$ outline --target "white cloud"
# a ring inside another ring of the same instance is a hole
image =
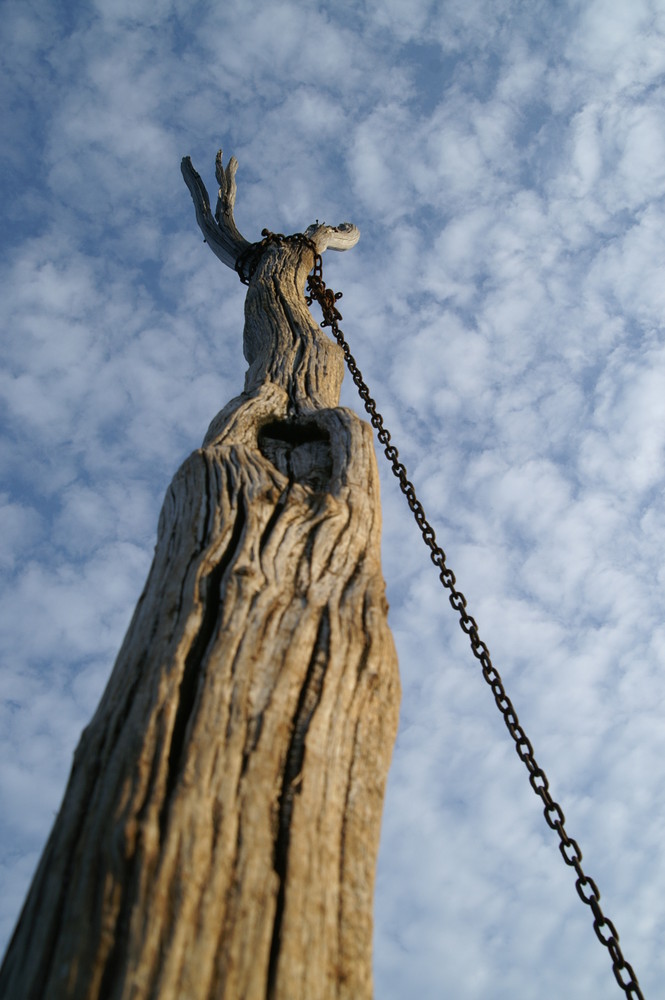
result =
[[[664,522],[663,353],[663,15],[657,3],[532,5],[482,3],[356,5],[121,3],[103,1],[92,10],[74,5],[58,23],[40,6],[6,4],[9,174],[0,312],[4,336],[2,476],[3,651],[0,784],[7,804],[0,829],[5,936],[51,821],[79,732],[92,712],[147,571],[163,489],[185,454],[200,442],[209,419],[242,386],[242,287],[205,251],[179,171],[179,156],[190,153],[214,195],[214,154],[220,144],[241,159],[237,217],[246,236],[352,217],[363,233],[357,250],[325,261],[326,278],[343,292],[344,327],[524,722],[545,763],[647,996],[663,979],[660,829],[665,802],[662,767]],[[613,976],[491,699],[388,471],[383,469],[384,561],[404,688],[402,721],[386,805],[377,901],[377,997],[607,997]]]

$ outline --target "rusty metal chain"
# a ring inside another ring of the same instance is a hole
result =
[[[261,258],[266,248],[272,244],[278,245],[288,243],[307,245],[316,256],[317,252],[314,244],[305,234],[299,233],[287,236],[280,233],[274,233],[265,228],[261,231],[263,239],[256,243],[250,244],[236,260],[235,269],[242,283],[248,285],[255,272]]]
[[[313,241],[302,233],[286,236],[263,229],[261,241],[250,246],[237,260],[236,269],[242,282],[248,285],[268,245],[295,242],[308,246],[314,256],[314,266],[307,280],[307,305],[317,300],[323,312],[322,328],[329,327],[343,352],[346,363],[390,465],[417,523],[443,586],[449,591],[449,602],[458,615],[460,627],[467,634],[473,654],[480,662],[483,676],[492,691],[498,709],[515,744],[516,752],[527,768],[532,789],[544,803],[544,816],[548,826],[558,834],[560,852],[566,864],[574,869],[577,876],[575,886],[581,901],[592,909],[594,933],[609,953],[615,978],[619,986],[630,1000],[644,1000],[635,972],[625,959],[619,944],[619,935],[612,921],[605,916],[600,905],[600,893],[594,880],[585,873],[581,865],[582,853],[577,841],[570,837],[565,828],[565,817],[560,805],[552,797],[547,776],[536,760],[532,745],[519,721],[511,701],[507,695],[500,674],[492,664],[488,647],[480,638],[476,621],[468,612],[466,598],[456,587],[456,576],[447,565],[445,552],[436,541],[435,531],[428,520],[411,481],[387,430],[339,324],[342,317],[335,304],[343,295],[327,288],[322,276],[322,258]]]
[[[544,816],[548,826],[558,834],[560,851],[565,863],[574,869],[576,874],[576,889],[581,900],[592,909],[594,930],[598,939],[608,949],[616,982],[630,1000],[644,1000],[636,975],[631,965],[625,960],[619,944],[619,935],[612,921],[605,916],[600,905],[600,893],[594,880],[585,873],[581,865],[582,853],[578,843],[566,832],[564,812],[550,794],[548,777],[536,761],[532,745],[520,723],[511,701],[507,695],[500,674],[492,664],[488,647],[480,638],[476,621],[467,611],[467,599],[456,587],[456,576],[446,564],[446,552],[437,544],[435,533],[395,448],[356,361],[338,324],[342,317],[335,304],[343,295],[327,288],[322,276],[322,259],[315,246],[305,238],[315,255],[314,266],[307,283],[308,306],[315,300],[320,304],[324,318],[320,326],[330,328],[343,352],[346,363],[390,465],[417,523],[443,586],[450,592],[449,601],[458,614],[460,627],[468,636],[473,654],[480,662],[484,679],[491,688],[495,701],[515,745],[516,752],[527,768],[532,789],[544,802]]]

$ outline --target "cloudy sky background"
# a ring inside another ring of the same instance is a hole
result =
[[[260,228],[298,232],[315,220],[356,222],[362,239],[352,252],[323,259],[326,282],[342,292],[343,327],[552,785],[647,997],[661,995],[665,975],[665,724],[665,507],[665,3],[661,0],[340,0],[334,3],[172,0],[17,0],[2,4],[2,120],[0,558],[2,567],[0,713],[0,948],[8,939],[61,797],[78,736],[95,708],[149,567],[162,495],[181,461],[200,443],[211,417],[242,387],[243,286],[204,247],[179,167],[187,153],[213,191],[215,150],[239,158],[237,220],[247,239],[260,239]],[[621,994],[540,807],[387,466],[383,482],[385,572],[404,691],[400,730],[387,794],[376,899],[375,986],[377,1000],[422,998],[599,1000]],[[342,402],[357,406],[347,376]]]

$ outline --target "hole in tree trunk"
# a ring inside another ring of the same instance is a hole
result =
[[[293,421],[275,421],[263,426],[258,432],[258,447],[264,457],[293,482],[297,482],[318,492],[325,491],[332,473],[332,459],[330,438],[328,432],[313,422],[301,423]]]

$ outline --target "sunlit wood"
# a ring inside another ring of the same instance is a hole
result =
[[[342,350],[321,331],[304,302],[304,285],[314,254],[305,242],[267,246],[248,287],[243,347],[249,365],[243,392],[214,418],[203,443],[178,470],[163,502],[153,565],[98,711],[81,737],[63,803],[39,866],[0,976],[0,991],[5,998],[300,1000],[371,998],[372,897],[384,787],[397,725],[399,683],[380,566],[380,504],[371,428],[338,402],[343,372]],[[182,166],[210,249],[230,268],[249,246],[233,223],[235,160],[223,167],[220,154],[216,170],[221,192],[214,218],[202,180],[186,160]],[[358,239],[356,227],[315,225],[307,232],[317,249],[345,249]]]

